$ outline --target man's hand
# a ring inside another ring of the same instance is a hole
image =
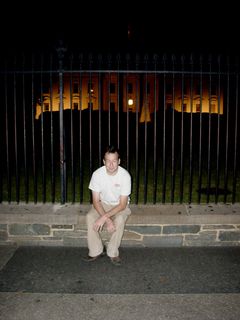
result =
[[[115,231],[116,229],[114,225],[112,220],[106,216],[102,216],[96,220],[94,225],[93,228],[96,231],[101,231],[105,223],[106,223],[107,227],[107,231],[111,233]]]
[[[102,216],[96,220],[93,226],[93,229],[96,231],[101,231],[103,227],[103,226],[108,218],[106,216]]]
[[[107,231],[110,233],[113,233],[116,229],[116,228],[113,222],[109,217],[106,222],[107,227]]]

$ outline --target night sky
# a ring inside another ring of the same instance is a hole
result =
[[[130,50],[146,52],[148,51],[181,53],[190,52],[211,52],[239,54],[238,33],[238,11],[235,6],[223,7],[208,7],[207,4],[193,2],[192,7],[185,7],[182,3],[177,6],[172,2],[160,9],[162,4],[156,2],[148,7],[144,6],[135,8],[124,7],[122,2],[118,2],[112,5],[96,8],[91,2],[88,7],[80,8],[81,3],[67,4],[62,8],[60,4],[54,7],[50,4],[36,1],[30,7],[22,2],[16,6],[10,2],[1,13],[4,18],[0,21],[2,49],[7,52],[35,51],[52,51],[58,45],[58,40],[62,39],[68,48],[80,51],[85,50],[104,51],[126,51]],[[129,37],[128,29],[132,30]]]

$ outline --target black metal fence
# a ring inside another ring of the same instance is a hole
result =
[[[43,55],[10,57],[1,60],[0,112],[1,116],[0,155],[0,201],[15,202],[87,202],[91,200],[88,185],[92,171],[102,164],[102,150],[105,145],[113,143],[120,147],[122,164],[132,174],[132,203],[208,203],[213,202],[234,203],[240,201],[239,158],[239,75],[238,62],[234,57],[212,56],[138,55],[134,54],[101,55],[79,54],[71,55],[60,47],[56,55],[48,56]]]

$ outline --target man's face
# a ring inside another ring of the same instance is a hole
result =
[[[105,154],[103,162],[106,168],[107,172],[109,175],[113,175],[117,173],[118,168],[120,161],[119,156],[117,152],[113,153],[107,153]]]

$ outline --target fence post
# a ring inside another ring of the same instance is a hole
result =
[[[64,127],[63,106],[63,63],[64,53],[66,52],[66,48],[63,46],[63,42],[61,40],[59,43],[59,47],[56,49],[57,51],[59,62],[59,94],[60,98],[59,111],[59,127],[60,149],[60,169],[61,191],[61,204],[64,204],[66,200],[66,167],[65,150]]]

